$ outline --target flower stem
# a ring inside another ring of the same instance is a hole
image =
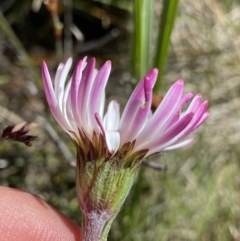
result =
[[[111,225],[107,225],[108,221],[114,219],[111,219],[111,215],[105,211],[93,210],[92,211],[83,213],[83,218],[82,237],[82,241],[106,241],[107,239],[107,234],[109,230]],[[107,231],[105,228],[105,226],[109,227]],[[103,231],[104,229],[104,233]]]

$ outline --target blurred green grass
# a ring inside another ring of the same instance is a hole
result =
[[[239,90],[240,81],[239,76],[240,61],[239,56],[239,42],[240,26],[239,1],[235,0],[230,1],[204,0],[195,1],[181,0],[179,8],[179,13],[173,33],[169,58],[163,83],[162,94],[177,78],[184,78],[187,91],[201,92],[204,99],[209,99],[211,116],[207,122],[194,134],[196,141],[190,146],[184,149],[171,152],[155,157],[155,161],[168,166],[168,171],[160,172],[143,166],[137,182],[134,186],[121,212],[114,223],[108,240],[114,241],[138,241],[149,240],[178,241],[182,240],[201,241],[232,241],[240,240],[240,151],[239,147],[240,133],[239,111],[240,107]],[[44,124],[32,132],[37,134],[38,138],[31,148],[12,142],[1,142],[0,149],[0,185],[20,188],[39,195],[74,220],[80,223],[80,213],[76,197],[75,186],[75,170],[67,162],[55,143],[44,130]],[[36,121],[36,114],[41,113],[48,118],[74,155],[73,145],[58,127],[50,114],[42,90],[36,95],[31,95],[27,82],[32,79],[16,55],[12,60],[6,52],[6,46],[14,50],[6,36],[0,34],[1,48],[0,75],[9,81],[0,84],[0,104],[16,115],[28,121]],[[108,91],[109,98],[115,94],[121,103],[125,103],[130,91],[129,62],[128,47],[124,48],[118,43],[106,45],[99,50],[91,51],[89,55],[97,54],[100,62],[107,58],[113,59],[113,70]],[[15,122],[15,118],[0,112],[1,126],[10,122]],[[36,45],[27,50],[32,59],[36,59]],[[155,16],[159,14],[161,7],[160,1],[155,1]],[[54,62],[54,55],[52,49],[49,62]],[[47,50],[43,49],[39,54],[43,56]],[[54,63],[51,69],[54,73]],[[114,48],[109,51],[110,46]]]

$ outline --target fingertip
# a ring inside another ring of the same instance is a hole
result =
[[[20,190],[4,187],[0,187],[0,226],[1,240],[19,241],[24,240],[55,241],[53,240],[75,241],[80,240],[80,227],[57,210],[46,203],[43,199],[31,194]]]

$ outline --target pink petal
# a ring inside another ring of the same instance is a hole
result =
[[[71,128],[71,130],[75,132],[76,133],[78,133],[79,127],[77,125],[76,121],[73,116],[72,110],[71,99],[70,91],[71,85],[71,78],[67,85],[65,89],[63,100],[63,104],[62,111],[63,115]]]
[[[78,105],[79,97],[78,95],[81,81],[82,77],[82,73],[84,65],[86,58],[82,59],[84,60],[79,61],[74,71],[73,77],[72,78],[72,82],[70,91],[71,99],[71,103],[73,116],[78,127],[81,128],[82,121],[81,120],[81,113],[79,113]]]
[[[59,95],[58,93],[58,89],[57,91],[58,87],[60,78],[62,70],[64,66],[64,64],[62,63],[60,63],[57,69],[56,76],[55,74],[54,86],[55,92],[57,97]]]
[[[192,138],[187,140],[186,140],[182,142],[176,144],[168,147],[164,149],[164,151],[168,151],[177,149],[190,145],[192,142],[193,144],[194,138]]]
[[[184,131],[183,129],[183,132],[179,134],[178,139],[179,140],[184,138],[194,130],[196,125],[197,125],[202,118],[202,117],[205,113],[207,109],[208,105],[208,103],[206,100],[205,103],[204,101],[194,115],[193,119],[192,120],[188,126]]]
[[[150,137],[152,136],[148,134],[152,132],[152,130],[155,130],[155,133],[160,133],[163,129],[165,125],[167,125],[169,119],[172,115],[176,114],[177,107],[179,106],[179,102],[181,98],[183,90],[184,84],[182,80],[178,80],[178,81],[174,83],[170,89],[157,109],[140,134],[136,141],[136,146],[140,143],[145,141]]]
[[[79,100],[78,101],[78,105],[79,113],[81,117],[83,127],[88,125],[87,114],[89,110],[89,97],[93,83],[95,77],[94,73],[95,69],[95,60],[93,57],[87,64],[87,65],[83,71],[82,76],[82,82],[81,80],[78,96]]]
[[[177,121],[178,121],[181,115],[181,113],[180,115],[181,110],[185,104],[189,102],[189,100],[192,98],[193,94],[191,93],[186,94],[184,97],[183,97],[179,103],[178,107],[176,109],[174,114],[170,117],[165,126],[163,126],[164,129],[168,129],[170,127]]]
[[[199,107],[201,103],[201,95],[199,94],[197,94],[193,99],[187,110],[184,114],[186,114],[191,112],[195,113],[196,111]]]
[[[144,77],[138,84],[131,95],[125,107],[121,117],[120,124],[120,129],[124,132],[125,132],[126,124],[127,124],[131,121],[131,117],[136,110],[136,102],[139,103],[139,102],[142,103],[142,95],[144,95]]]
[[[152,98],[152,90],[154,85],[156,81],[158,72],[157,69],[154,69],[151,71],[144,77],[143,82],[143,87],[140,83],[140,86],[142,86],[142,91],[139,91],[138,94],[132,96],[134,97],[129,99],[129,101],[126,108],[130,108],[124,112],[129,114],[129,116],[128,117],[126,113],[125,116],[125,121],[122,117],[122,125],[120,130],[121,136],[121,143],[122,145],[126,142],[135,140],[136,137],[141,130],[144,126],[149,116],[150,108],[151,110]],[[130,114],[130,110],[132,111]]]
[[[197,124],[194,128],[194,130],[197,128],[207,119],[210,114],[209,112],[205,112],[198,123]]]
[[[104,137],[105,137],[105,133],[106,131],[102,122],[102,120],[99,114],[97,113],[95,113],[95,118],[98,125]],[[97,131],[96,129],[95,131]]]
[[[44,88],[46,97],[50,108],[52,113],[57,121],[62,127],[66,132],[70,128],[64,117],[61,112],[55,94],[52,83],[47,66],[45,62],[43,62],[42,69],[42,75]]]
[[[107,61],[98,72],[98,73],[94,81],[94,83],[91,90],[89,101],[89,117],[90,117],[88,121],[89,121],[91,126],[95,127],[96,125],[95,119],[94,116],[96,112],[99,113],[101,105],[103,100],[106,84],[110,73],[111,67],[111,62],[109,61]]]
[[[146,142],[142,145],[141,146],[141,149],[148,149],[152,150],[153,149],[158,148],[161,146],[165,146],[165,144],[174,139],[180,133],[186,128],[192,119],[194,115],[193,113],[189,113],[183,117],[170,128],[163,133],[159,133],[160,137],[158,138],[156,138],[148,142]],[[136,147],[139,149],[140,147]]]
[[[180,140],[184,138],[194,130],[194,128],[199,121],[201,119],[205,112],[207,107],[207,102],[202,103],[202,104],[194,115],[191,121],[187,127],[177,135],[173,138],[167,142],[161,147],[164,148],[164,149],[175,144],[176,143]],[[186,114],[189,115],[190,113]]]

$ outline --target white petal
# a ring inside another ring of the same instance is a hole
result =
[[[104,117],[104,126],[106,130],[115,130],[115,131],[119,129],[120,116],[120,112],[119,110],[120,108],[118,102],[113,100],[109,103],[107,112]]]
[[[72,60],[73,59],[69,58],[66,63],[62,69],[60,76],[56,80],[55,84],[56,84],[55,88],[56,98],[57,98],[59,103],[62,103],[65,89],[65,85],[67,77],[68,74],[72,64]],[[62,107],[60,104],[60,108]]]
[[[194,138],[193,138],[186,140],[175,145],[170,146],[164,149],[164,151],[167,151],[176,149],[184,147],[190,144],[194,141]]]
[[[100,101],[101,102],[99,110],[99,112],[98,112],[102,119],[104,113],[105,103],[105,97],[106,99],[105,94],[105,90],[102,95],[102,97]]]
[[[109,151],[113,153],[113,154],[118,150],[120,143],[120,135],[118,131],[107,131],[105,132],[106,136],[106,141]]]

